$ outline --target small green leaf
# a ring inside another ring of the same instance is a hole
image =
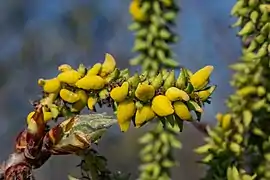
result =
[[[247,64],[245,63],[236,63],[234,64],[229,66],[232,70],[239,71],[245,71],[247,68]]]
[[[182,145],[176,137],[175,138],[170,140],[172,141],[170,142],[172,147],[179,149],[183,148],[182,147]]]
[[[153,4],[153,8],[155,13],[157,14],[161,14],[162,12],[160,5],[158,1],[154,1]]]
[[[192,84],[190,83],[188,83],[187,86],[184,91],[185,91],[189,94],[193,92],[194,90],[194,88]]]
[[[162,62],[161,63],[166,66],[170,68],[178,68],[179,66],[179,62],[176,61],[172,59],[167,59],[169,58],[162,60]]]
[[[153,169],[152,176],[152,178],[156,179],[157,178],[158,178],[161,171],[161,167],[157,164],[156,164]]]
[[[161,141],[155,141],[154,143],[153,150],[153,154],[157,154],[159,151],[163,144]]]
[[[198,106],[200,105],[194,101],[190,100],[191,101],[187,101],[187,105],[190,110],[192,110],[202,113],[203,111],[204,110],[200,107],[202,106]]]
[[[212,130],[208,127],[207,126],[207,131],[209,135],[214,141],[214,142],[218,144],[222,144],[223,140],[221,138],[218,133],[213,130]]]
[[[162,157],[167,156],[170,150],[170,146],[166,145],[164,145],[161,149],[161,151]]]
[[[76,178],[70,175],[68,175],[68,180],[81,180],[78,178]]]
[[[266,153],[265,155],[264,153],[264,158],[268,161],[270,161],[270,153]]]
[[[240,145],[234,142],[231,142],[229,146],[230,150],[236,154],[237,155],[239,155],[241,151],[241,149]]]
[[[255,126],[252,130],[252,133],[258,136],[265,137],[266,135],[262,130],[256,127]]]
[[[146,36],[148,32],[146,28],[142,28],[136,32],[136,37],[142,37]]]
[[[140,51],[146,49],[147,49],[147,43],[145,41],[141,40],[137,40],[136,39],[135,44],[133,48],[133,51]]]
[[[145,164],[141,166],[140,165],[140,169],[147,172],[152,172],[155,167],[155,164],[151,163],[147,163],[149,164]]]
[[[170,115],[166,117],[165,117],[167,122],[173,127],[174,127],[175,123],[175,119],[173,114],[171,115]]]
[[[156,25],[152,24],[151,24],[149,28],[150,29],[150,33],[152,33],[154,35],[158,34],[158,27]]]
[[[262,99],[256,102],[252,105],[252,110],[259,110],[264,107],[266,103],[266,99]]]
[[[143,58],[142,56],[136,56],[136,57],[130,60],[130,65],[134,66],[137,65],[138,65],[142,62]]]
[[[160,122],[162,123],[164,129],[166,126],[166,119],[163,117],[159,117]]]
[[[232,167],[232,176],[233,180],[237,180],[241,179],[240,176],[240,175],[236,167],[234,167],[236,166]]]
[[[159,34],[161,38],[166,40],[167,39],[171,37],[171,33],[167,30],[165,29],[161,29],[159,33]]]
[[[154,139],[154,135],[151,133],[147,133],[145,134],[139,139],[139,143],[142,144],[146,144],[150,142]]]
[[[150,11],[151,6],[150,2],[144,1],[142,4],[141,9],[140,7],[141,10],[144,14],[148,14],[149,9]]]
[[[127,28],[132,31],[139,30],[141,27],[142,26],[138,23],[136,22],[134,22]]]
[[[163,16],[165,20],[170,21],[174,20],[176,18],[177,14],[176,12],[170,11],[171,12],[164,13]]]
[[[161,133],[159,137],[161,141],[165,144],[168,144],[169,142],[169,138],[165,132],[163,133]]]
[[[183,120],[181,119],[176,115],[174,115],[175,121],[176,122],[178,127],[179,127],[179,131],[182,132],[183,130]],[[176,127],[176,126],[175,125],[175,127]]]
[[[246,174],[245,173],[242,177],[242,180],[252,180],[254,179],[250,176]]]
[[[168,159],[166,159],[161,162],[161,166],[165,167],[166,168],[170,168],[175,166],[175,162]]]
[[[157,56],[160,61],[162,62],[164,62],[162,61],[166,59],[164,51],[160,49],[158,49],[157,52]]]
[[[143,156],[149,153],[153,150],[154,147],[153,144],[148,144],[144,147],[143,148],[140,152],[140,156]]]
[[[151,162],[154,158],[152,154],[147,154],[143,156],[141,156],[141,160],[144,162]]]
[[[204,145],[199,147],[194,150],[194,152],[198,153],[199,154],[204,154],[208,152],[211,147],[212,149],[212,145],[210,144],[206,144]]]
[[[243,113],[243,119],[244,125],[247,129],[248,128],[250,123],[251,123],[252,119],[252,112],[248,110],[244,110]]]
[[[208,155],[204,158],[202,160],[203,163],[207,163],[213,159],[213,154],[210,154]]]
[[[154,35],[152,33],[148,33],[146,37],[146,41],[149,46],[148,47],[152,44],[154,39]]]
[[[149,56],[153,58],[155,56],[156,52],[156,48],[154,47],[150,47],[149,46],[148,51]]]

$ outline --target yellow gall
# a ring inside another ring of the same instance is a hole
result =
[[[101,77],[97,75],[89,75],[87,76],[86,76],[77,81],[75,85],[79,88],[86,90],[101,90],[105,85],[106,81]]]
[[[137,87],[136,91],[135,92],[135,96],[140,100],[145,102],[146,101],[150,100],[154,97],[155,93],[155,88],[151,85],[140,83]]]
[[[154,112],[159,116],[161,116],[161,117],[170,115],[174,113],[174,110],[171,102],[166,96],[162,95],[157,95],[159,96],[155,96],[152,101],[152,105],[151,107]]]

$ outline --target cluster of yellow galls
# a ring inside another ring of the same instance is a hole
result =
[[[178,116],[181,120],[191,120],[192,118],[190,111],[195,110],[201,113],[203,109],[195,101],[205,102],[213,92],[216,86],[205,88],[209,82],[209,78],[213,70],[213,66],[206,66],[193,74],[189,70],[189,75],[185,76],[183,71],[176,80],[174,71],[169,72],[165,70],[159,73],[156,77],[147,78],[147,72],[140,75],[137,73],[130,77],[127,70],[120,70],[116,68],[116,62],[112,55],[106,53],[104,62],[94,64],[91,68],[87,69],[81,64],[77,70],[66,64],[59,66],[58,70],[60,71],[57,77],[45,80],[39,79],[38,84],[42,87],[46,97],[39,101],[44,104],[44,119],[47,121],[53,118],[57,118],[60,112],[59,108],[55,102],[59,98],[70,105],[70,111],[73,113],[78,113],[87,106],[90,110],[94,110],[95,105],[102,99],[111,98],[114,106],[116,110],[116,114],[121,131],[128,131],[132,119],[136,127],[140,127],[148,121],[153,120],[156,116],[165,117],[172,115]],[[31,112],[26,119],[30,120],[34,112]],[[189,104],[197,106],[193,109],[188,106],[188,102]],[[190,86],[194,89],[190,92]]]
[[[58,95],[66,102],[72,104],[71,112],[79,112],[85,107],[87,103],[90,110],[93,110],[93,106],[97,101],[97,99],[91,96],[87,91],[90,90],[94,91],[103,89],[105,85],[109,83],[113,78],[116,63],[112,55],[108,54],[105,55],[105,59],[103,63],[96,63],[93,67],[88,70],[81,64],[77,70],[73,69],[70,65],[66,64],[60,65],[57,69],[61,72],[57,77],[50,79],[39,79],[38,84],[43,87],[43,92],[49,94],[49,96],[41,100],[41,103],[49,107],[49,111],[47,107],[43,108],[44,114],[44,118],[46,122],[58,116],[59,111],[54,103]],[[34,113],[35,112],[30,112],[26,120],[29,121]],[[71,88],[76,89],[71,91]],[[69,87],[65,86],[68,85]]]
[[[202,114],[202,109],[197,103],[197,107],[193,109],[189,109],[187,105],[191,97],[197,96],[202,101],[206,101],[215,89],[215,85],[209,88],[201,91],[197,91],[192,94],[188,94],[185,90],[181,89],[183,82],[188,79],[181,74],[176,81],[175,78],[174,71],[163,73],[159,73],[157,76],[143,82],[139,81],[139,77],[135,75],[118,87],[113,88],[110,93],[110,97],[116,102],[117,110],[117,118],[121,131],[126,131],[130,128],[131,120],[133,119],[136,127],[140,127],[148,121],[153,120],[156,116],[165,117],[172,115],[176,115],[182,120],[191,120],[192,116],[190,111],[195,109]],[[195,90],[199,90],[206,86],[213,68],[212,66],[206,66],[190,76],[189,83],[191,83]],[[158,93],[161,88],[164,93]],[[197,102],[192,101],[193,103]]]

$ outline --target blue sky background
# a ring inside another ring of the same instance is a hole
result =
[[[53,77],[57,72],[57,65],[64,63],[68,63],[72,65],[77,65],[82,62],[89,65],[102,60],[106,52],[112,53],[116,57],[118,64],[121,68],[128,67],[128,60],[134,56],[131,52],[134,38],[132,33],[126,28],[131,22],[131,18],[127,11],[130,1],[122,0],[102,0],[98,1],[90,0],[0,0],[0,108],[0,142],[5,145],[0,146],[1,159],[5,159],[10,152],[17,132],[24,126],[24,120],[31,108],[29,100],[37,97],[39,89],[35,81],[40,77]],[[213,97],[212,104],[207,106],[203,118],[203,122],[215,123],[214,117],[216,113],[226,111],[224,101],[233,91],[229,84],[232,73],[227,66],[236,61],[241,52],[239,39],[235,36],[237,29],[232,29],[228,26],[236,20],[228,15],[235,1],[231,0],[183,0],[178,2],[183,9],[177,20],[177,26],[175,30],[180,36],[180,42],[173,47],[176,54],[176,58],[181,64],[194,71],[208,64],[214,65],[215,69],[212,78],[212,83],[219,85]],[[119,142],[123,143],[131,139],[136,140],[140,133],[132,131],[124,138],[115,126],[109,136],[117,137]],[[55,172],[47,166],[47,171],[52,173],[51,180],[58,176],[63,178],[67,170]],[[188,176],[188,171],[181,167],[183,171],[181,177],[197,178]],[[195,133],[192,129],[182,135],[183,142],[190,133]],[[124,161],[119,160],[118,166],[123,167],[127,166]],[[193,157],[188,148],[181,152]],[[201,142],[202,137],[193,135],[195,141]],[[59,160],[52,163],[50,167],[63,162]],[[44,175],[45,170],[40,172],[40,180]],[[75,166],[72,162],[70,167]],[[133,154],[130,150],[128,154]],[[109,152],[104,150],[105,154]]]

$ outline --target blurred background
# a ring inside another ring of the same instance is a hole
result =
[[[17,133],[25,126],[26,115],[33,109],[29,101],[37,98],[40,92],[36,79],[41,77],[50,78],[55,76],[57,72],[57,66],[63,63],[67,63],[76,66],[80,63],[90,65],[103,60],[105,52],[113,54],[120,68],[129,67],[128,60],[134,56],[131,52],[134,38],[132,33],[127,28],[131,21],[128,9],[130,1],[120,0],[102,0],[98,1],[90,0],[0,0],[0,143],[0,161],[4,160],[11,153]],[[229,17],[230,9],[236,1],[232,0],[223,1],[209,0],[183,0],[178,2],[182,9],[177,21],[178,25],[175,30],[181,37],[179,43],[173,47],[177,56],[176,59],[184,66],[194,71],[208,64],[214,65],[215,69],[213,73],[212,83],[219,85],[213,97],[211,105],[207,105],[202,121],[211,124],[215,124],[215,113],[227,111],[223,101],[233,92],[229,83],[232,73],[228,68],[229,64],[235,62],[240,55],[240,40],[235,36],[236,30],[228,27],[236,19]],[[133,180],[137,173],[139,147],[136,143],[139,136],[152,127],[147,127],[137,130],[133,129],[126,134],[120,133],[118,127],[113,127],[102,140],[99,149],[100,153],[107,157],[112,170],[119,170],[133,173]],[[200,158],[193,153],[193,149],[203,143],[203,134],[199,133],[193,126],[186,124],[183,132],[179,137],[183,144],[183,149],[176,152],[176,156],[180,163],[180,167],[175,168],[173,172],[173,179],[192,180],[197,180],[203,175],[204,167],[195,163]],[[78,158],[66,156],[52,158],[40,169],[35,172],[38,180],[66,180],[68,173],[77,171],[75,167],[79,162]]]

